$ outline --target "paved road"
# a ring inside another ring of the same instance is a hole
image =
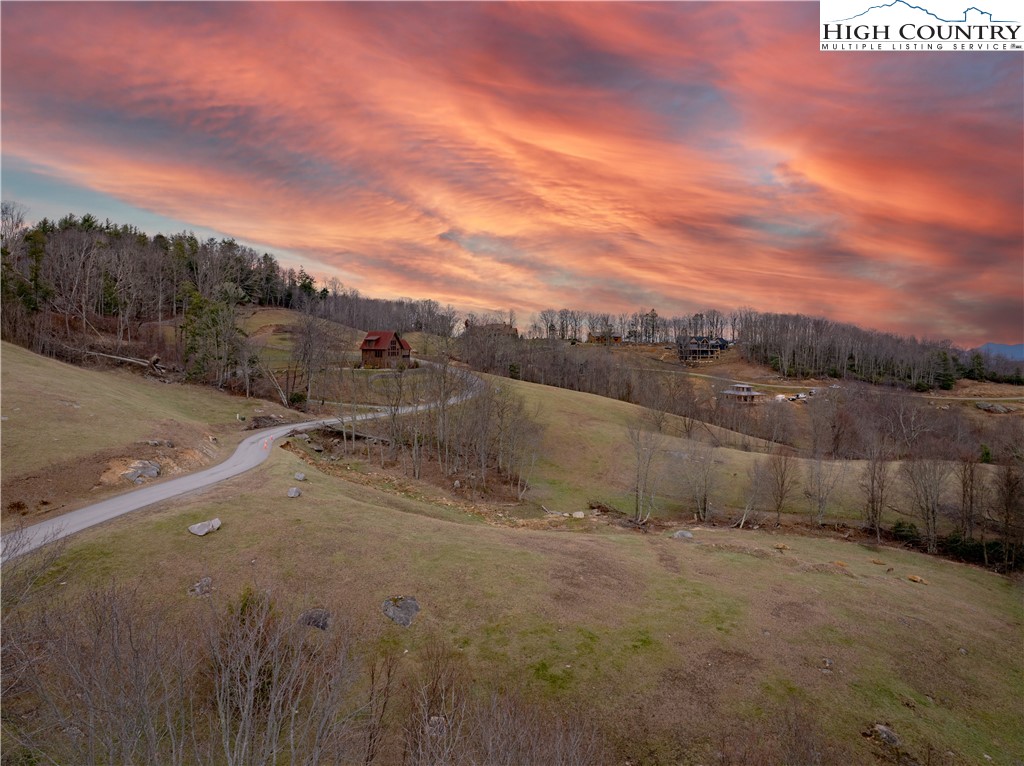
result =
[[[293,431],[304,431],[343,422],[339,417],[277,426],[255,432],[240,443],[231,457],[213,467],[157,484],[137,489],[28,527],[24,530],[25,540],[19,542],[17,554],[26,553],[40,546],[141,508],[203,489],[252,469],[266,460],[278,439]],[[474,395],[483,383],[479,379],[460,370],[453,370],[471,384],[466,392],[452,397],[448,404],[456,404]],[[382,418],[389,414],[385,411],[359,414],[343,420],[348,422]],[[434,404],[400,407],[401,414],[430,409]],[[0,540],[0,560],[7,560],[7,536]]]

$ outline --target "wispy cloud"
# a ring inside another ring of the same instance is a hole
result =
[[[987,54],[825,55],[814,49],[817,6],[799,3],[547,4],[352,3],[118,4],[3,4],[3,157],[132,206],[302,255],[307,268],[330,270],[366,293],[432,297],[469,308],[514,307],[522,313],[552,304],[626,311],[653,304],[662,314],[714,306],[820,313],[865,325],[960,340],[1019,342],[1024,331],[1024,154],[1022,148],[1024,62],[1020,56]]]

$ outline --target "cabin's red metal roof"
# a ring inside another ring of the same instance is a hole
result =
[[[402,349],[411,351],[411,347],[409,343],[403,339],[395,331],[372,331],[367,334],[360,347],[360,350],[385,350],[389,348],[392,340],[397,338],[398,344]]]

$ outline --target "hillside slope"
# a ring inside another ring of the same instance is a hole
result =
[[[88,370],[46,358],[5,342],[0,353],[0,386],[2,390],[2,489],[5,515],[13,511],[18,516],[50,515],[133,486],[119,475],[133,460],[157,460],[167,474],[195,468],[226,456],[240,438],[244,425],[237,418],[276,414],[294,419],[295,414],[264,400],[237,398],[208,387],[168,384],[120,370]]]
[[[323,606],[402,651],[405,663],[415,663],[438,639],[457,650],[471,676],[585,713],[604,733],[620,759],[637,764],[713,763],[723,748],[739,759],[742,748],[774,735],[780,718],[797,709],[803,733],[831,753],[824,763],[884,763],[892,754],[861,733],[882,722],[899,734],[904,751],[924,763],[937,752],[952,766],[988,762],[1010,766],[1024,747],[1019,701],[1024,695],[1024,671],[1019,650],[1024,624],[1020,588],[1007,578],[919,554],[832,540],[692,527],[693,542],[626,530],[596,518],[566,519],[558,531],[491,524],[435,493],[391,481],[369,463],[334,464],[359,475],[358,483],[318,471],[293,454],[276,450],[266,465],[206,492],[137,513],[73,537],[52,576],[69,595],[118,581],[131,584],[164,614],[207,609],[185,594],[202,577],[211,577],[216,609],[251,584],[271,592],[284,609]],[[69,369],[4,346],[4,416],[28,413],[34,400],[25,390],[73,403],[32,416],[68,440],[70,454],[84,457],[159,433],[171,423],[202,430],[205,420],[233,434],[236,400],[202,389],[176,388],[124,375]],[[592,492],[625,493],[623,432],[634,406],[542,386],[514,384],[549,424],[535,490],[553,503],[575,503]],[[11,448],[36,450],[20,463],[42,474],[46,455],[30,424],[4,420],[4,462]],[[415,595],[424,609],[411,628],[397,632],[379,614],[382,601],[398,594]],[[753,453],[720,449],[719,483],[729,485],[730,474]],[[225,526],[213,536],[195,538],[186,526],[217,516]],[[308,474],[299,498],[285,496],[297,469]]]
[[[745,731],[772,732],[774,716],[796,704],[803,712],[807,735],[832,746],[830,763],[874,763],[884,752],[860,734],[878,722],[891,726],[921,763],[928,752],[953,753],[942,762],[963,766],[991,758],[1007,766],[1024,747],[1024,728],[1018,714],[1024,679],[1019,649],[1024,621],[1018,587],[997,575],[909,552],[818,539],[694,528],[692,542],[622,530],[585,519],[557,532],[490,526],[447,505],[323,475],[286,452],[277,452],[263,468],[200,496],[86,532],[74,540],[59,566],[75,573],[74,588],[107,582],[113,577],[134,583],[165,611],[197,608],[185,593],[191,584],[208,575],[220,600],[231,598],[253,582],[291,610],[320,605],[373,632],[386,630],[379,604],[395,594],[415,595],[424,610],[410,630],[386,634],[415,661],[437,637],[457,648],[472,674],[585,713],[606,733],[624,760],[646,764],[675,763],[710,754]],[[196,539],[186,532],[186,525],[215,516],[225,524],[212,538]],[[284,496],[297,468],[308,472],[300,499]]]

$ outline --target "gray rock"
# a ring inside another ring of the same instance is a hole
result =
[[[212,591],[212,578],[207,576],[191,586],[187,591],[188,595],[193,596],[200,597],[209,595]]]
[[[312,608],[302,613],[299,618],[299,623],[307,626],[314,627],[320,630],[325,631],[329,629],[331,621],[331,614],[328,610],[321,608]]]
[[[382,611],[391,620],[404,627],[410,626],[413,620],[420,610],[419,604],[414,597],[400,596],[396,596],[385,600],[382,604]]]
[[[159,476],[161,471],[159,464],[153,461],[143,460],[138,460],[133,462],[125,472],[120,475],[126,479],[134,483],[141,483],[144,478],[155,478]]]
[[[460,489],[461,487],[461,481],[459,480],[455,480],[454,484],[454,488],[456,489]]]
[[[188,531],[197,536],[203,536],[210,532],[218,530],[221,526],[221,522],[219,518],[214,518],[214,519],[194,524],[188,527]]]
[[[1000,404],[987,402],[976,402],[976,407],[984,411],[997,414],[1005,414],[1011,411],[1010,408]]]
[[[310,448],[315,452],[320,453],[324,451],[324,447],[317,443],[311,443]]]
[[[572,513],[572,517],[577,519],[581,519],[585,518],[585,512],[581,511],[577,511]]]
[[[294,475],[295,480],[301,482],[306,480],[306,475],[302,472],[296,472]]]
[[[677,539],[693,539],[693,534],[686,530],[679,530],[672,535],[672,538]]]
[[[296,487],[290,487],[287,492],[287,496],[290,498],[296,498],[301,495],[301,491]]]
[[[895,748],[900,748],[902,744],[901,740],[891,728],[883,724],[876,724],[872,727],[871,734],[885,744]]]

